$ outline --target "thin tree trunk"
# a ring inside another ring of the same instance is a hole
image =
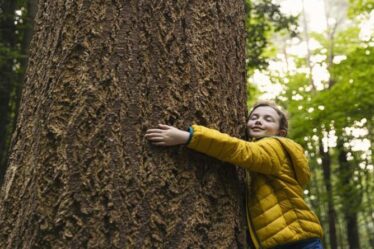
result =
[[[366,212],[363,212],[362,216],[365,222],[365,229],[368,235],[368,243],[372,249],[373,247],[374,249],[374,230],[372,226],[373,226],[374,222],[374,218],[372,214],[374,213],[374,210],[372,206],[373,205],[373,201],[371,197],[372,193],[369,189],[370,183],[369,175],[371,174],[370,170],[366,170],[363,172],[364,176],[363,176],[365,184],[362,184],[363,192],[365,193],[363,193],[366,199]]]
[[[302,2],[303,22],[303,26],[305,39],[306,45],[306,53],[307,51],[306,58],[307,66],[309,71],[308,75],[310,84],[314,92],[315,90],[316,92],[316,87],[313,78],[313,73],[312,75],[313,67],[311,61],[311,55],[310,44],[309,31],[307,23],[306,14],[304,4],[304,0],[300,1]]]
[[[346,248],[346,241],[347,241],[345,237],[346,233],[345,232],[344,226],[345,222],[343,219],[343,218],[339,219],[338,220],[338,225],[337,223],[338,231],[338,239],[340,247],[338,248]]]
[[[40,0],[34,36],[31,45],[29,64],[6,178],[1,194],[0,219],[2,223],[0,234],[0,247],[9,249],[26,248],[245,248],[245,220],[243,195],[236,168],[180,148],[156,148],[147,143],[143,136],[146,129],[164,123],[186,128],[194,122],[214,127],[239,137],[245,135],[246,101],[244,19],[244,1],[104,1]]]
[[[320,189],[320,185],[323,180],[321,179],[320,174],[317,173],[317,166],[313,166],[318,164],[316,160],[314,160],[309,162],[309,163],[311,170],[312,179],[310,181],[310,186],[308,190],[314,197],[315,195],[315,199],[310,199],[310,203],[312,208],[316,213],[316,214],[319,218],[322,225],[323,227],[325,223],[325,217],[324,215],[326,212],[325,208],[321,200],[322,200],[322,195]],[[323,237],[322,240],[323,245],[325,248],[327,243],[326,241],[326,237]]]
[[[336,211],[333,196],[334,191],[333,190],[331,175],[331,161],[330,154],[329,150],[324,151],[322,141],[320,141],[320,153],[322,161],[323,170],[325,185],[327,191],[328,199],[329,230],[330,244],[331,249],[335,249],[338,248],[338,241],[336,229],[337,214]],[[338,20],[332,25],[328,22],[332,14],[336,15],[340,15],[341,13],[336,13],[332,12],[327,1],[324,1],[325,12],[326,28],[326,38],[328,41],[327,64],[327,68],[330,73],[334,66],[333,62],[335,55],[335,50],[334,52],[335,44],[335,40],[336,32],[343,19],[338,18]],[[328,88],[330,88],[334,85],[335,81],[331,73],[328,80]],[[341,9],[342,12],[345,10]]]
[[[374,230],[371,224],[374,224],[374,217],[371,216],[374,212],[372,207],[372,203],[370,187],[371,179],[371,170],[367,167],[371,164],[368,157],[363,161],[365,164],[364,168],[359,167],[358,181],[356,185],[358,185],[359,192],[361,201],[365,208],[361,214],[361,218],[364,222],[365,229],[361,229],[360,235],[362,231],[366,233],[366,238],[368,238],[368,245],[372,248],[374,248]],[[358,166],[362,161],[362,158],[358,157],[359,156],[354,156],[354,161]]]
[[[333,249],[337,249],[337,245],[336,224],[336,213],[333,196],[333,191],[331,175],[331,160],[329,150],[325,151],[324,148],[323,144],[321,139],[320,138],[319,145],[319,155],[321,156],[322,162],[323,175],[324,179],[324,184],[326,189],[328,206],[328,213],[329,235],[329,240],[330,248]]]
[[[27,14],[25,18],[25,22],[27,23],[27,26],[24,31],[24,37],[22,45],[22,49],[25,55],[26,54],[27,54],[32,37],[34,24],[34,20],[37,13],[38,5],[38,0],[27,0],[26,3],[26,8]]]
[[[374,206],[374,201],[372,197],[373,190],[372,183],[373,185],[372,174],[373,174],[369,169],[365,176],[366,184],[365,188],[365,192],[367,200],[368,205],[367,210],[368,212],[365,214],[363,215],[369,220],[368,223],[369,223],[371,228],[369,231],[372,231],[368,234],[370,234],[369,241],[371,246],[374,248],[374,227],[373,229],[374,222],[374,218],[372,214],[374,213],[374,209],[373,204]]]
[[[26,69],[28,54],[28,49],[31,37],[33,26],[33,20],[35,16],[37,7],[37,0],[29,0],[13,7],[13,15],[11,20],[14,28],[12,35],[14,40],[12,48],[16,54],[20,56],[16,58],[11,58],[7,61],[11,78],[8,85],[8,99],[4,98],[3,101],[8,101],[7,105],[1,105],[2,111],[6,112],[1,116],[5,117],[3,121],[7,123],[5,132],[1,140],[6,144],[2,149],[0,145],[0,184],[1,186],[8,162],[8,148],[11,137],[15,127],[18,113],[21,91],[24,80],[24,73]],[[15,14],[15,9],[23,9],[26,11],[26,16],[22,18],[24,24],[22,28],[14,26]],[[20,65],[19,69],[14,70],[15,65]],[[12,36],[7,35],[8,39]],[[12,28],[11,24],[8,28]],[[17,37],[15,36],[17,31]]]
[[[317,173],[317,167],[311,167],[311,173],[313,177],[314,175],[314,179],[311,179],[311,185],[315,185],[312,191],[311,192],[315,196],[315,200],[311,201],[313,210],[315,210],[317,215],[319,218],[322,226],[326,226],[326,222],[328,225],[329,217],[328,218],[326,214],[327,213],[327,209],[323,202],[323,194],[325,194],[320,188],[321,184],[323,184],[323,175]],[[322,239],[322,243],[324,248],[326,248],[328,243],[328,239],[325,235]],[[317,164],[319,163],[315,162],[317,166]]]
[[[15,64],[14,59],[11,55],[16,47],[16,37],[15,19],[16,1],[0,1],[0,42],[5,47],[0,50],[1,55],[0,68],[0,186],[1,184],[5,173],[6,165],[6,161],[9,144],[10,130],[9,132],[10,120],[9,106],[11,98],[12,91],[16,78],[16,73],[13,68]]]
[[[346,231],[349,249],[359,249],[360,247],[357,208],[360,204],[361,200],[357,200],[357,195],[354,184],[352,180],[354,176],[354,170],[352,165],[348,162],[347,157],[347,153],[343,145],[343,140],[340,138],[338,138],[337,147],[338,151],[339,173],[339,178],[341,182],[341,195],[343,203],[343,211],[346,222]]]
[[[29,51],[29,46],[31,41],[34,25],[34,21],[37,11],[38,0],[27,0],[25,4],[26,11],[26,15],[24,19],[25,24],[23,31],[22,29],[23,35],[21,43],[21,50],[22,58],[20,62],[22,72],[20,74],[18,80],[19,84],[15,86],[14,92],[15,92],[12,103],[13,110],[15,114],[13,121],[12,127],[15,127],[17,118],[21,95],[22,86],[24,81],[25,71],[27,67]]]

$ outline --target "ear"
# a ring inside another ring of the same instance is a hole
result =
[[[279,136],[286,137],[287,135],[287,131],[283,129],[281,129],[278,134]]]

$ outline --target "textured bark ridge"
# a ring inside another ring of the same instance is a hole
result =
[[[14,249],[21,248],[242,248],[245,244],[245,216],[243,212],[243,196],[236,168],[180,147],[170,148],[157,148],[150,145],[143,137],[146,129],[164,123],[184,128],[193,123],[204,124],[239,137],[244,135],[246,110],[244,40],[244,2],[231,0],[217,1],[198,0],[194,1],[135,0],[131,1],[40,0],[34,35],[31,46],[29,64],[16,131],[13,138],[10,162],[1,194],[0,213],[0,248]]]

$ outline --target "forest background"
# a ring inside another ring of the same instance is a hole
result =
[[[291,15],[282,10],[285,1],[255,0],[246,2],[247,12],[246,23],[247,27],[246,56],[248,87],[248,107],[258,98],[275,99],[290,115],[290,132],[289,136],[304,146],[309,157],[313,176],[312,182],[305,193],[307,199],[320,218],[326,234],[324,241],[326,248],[374,248],[374,201],[372,195],[374,188],[373,148],[374,136],[373,99],[374,93],[373,86],[374,42],[373,38],[374,0],[322,1],[325,10],[319,15],[326,23],[320,30],[311,29],[312,20],[308,19],[308,0],[298,2],[300,9]],[[37,10],[37,0],[9,1],[3,0],[0,6],[0,176],[2,180],[7,167],[8,151],[17,116],[24,75],[27,65],[27,53],[32,34],[33,20]]]

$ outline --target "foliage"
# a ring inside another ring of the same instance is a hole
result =
[[[292,37],[296,35],[297,21],[297,17],[293,16],[285,16],[281,11],[279,5],[270,0],[245,0],[247,12],[246,24],[247,34],[246,49],[247,67],[249,72],[251,72],[255,69],[264,69],[268,65],[267,61],[266,50],[269,46],[269,41],[272,35],[276,32],[280,32],[284,30],[288,31]]]
[[[257,86],[253,84],[247,84],[247,105],[248,107],[252,107],[255,103],[256,100],[260,94],[261,93]]]
[[[350,11],[350,16],[352,17],[356,15],[364,12],[368,13],[372,11],[374,8],[374,0],[349,0],[351,8],[350,7],[349,13]]]
[[[374,62],[374,58],[372,55],[374,52],[374,47],[358,48],[353,52],[347,55],[347,59],[339,64],[333,66],[331,72],[332,77],[336,83],[331,88],[326,89],[311,97],[311,100],[307,106],[315,110],[308,116],[313,127],[317,127],[322,125],[326,127],[333,123],[336,130],[339,131],[347,127],[353,126],[355,122],[365,119],[372,119],[374,112],[374,104],[371,97],[374,96],[374,89],[372,86],[372,80],[374,77],[374,73],[371,69]],[[297,123],[301,120],[294,120]],[[332,98],[335,101],[331,102]],[[323,106],[323,111],[320,107]]]
[[[331,90],[331,95],[338,97],[339,103],[341,107],[344,107],[344,114],[349,116],[352,118],[351,122],[354,120],[359,120],[363,118],[369,118],[373,116],[374,112],[374,103],[372,98],[374,95],[373,81],[374,77],[374,72],[371,67],[374,63],[374,47],[368,47],[366,48],[359,48],[347,56],[347,59],[340,64],[335,66],[332,72],[333,76],[339,83],[334,86]],[[352,125],[352,123],[347,123],[347,125]]]

